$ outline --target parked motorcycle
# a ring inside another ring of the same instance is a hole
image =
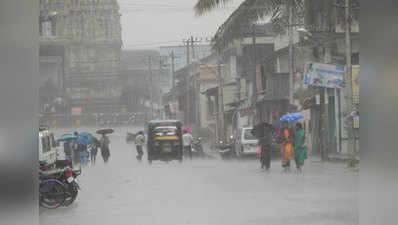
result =
[[[40,167],[41,171],[39,172],[40,178],[42,182],[50,180],[50,181],[54,181],[57,183],[62,184],[63,188],[64,201],[63,199],[62,204],[64,206],[68,206],[72,204],[75,200],[76,199],[78,194],[78,190],[80,190],[80,186],[78,184],[76,179],[81,173],[81,169],[77,170],[73,170],[69,167],[62,169],[50,169],[44,165],[40,165]]]
[[[203,158],[205,156],[202,144],[201,143],[202,138],[200,137],[198,138],[193,140],[192,145],[192,156],[194,157]]]

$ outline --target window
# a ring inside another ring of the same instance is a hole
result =
[[[49,20],[41,21],[40,30],[39,28],[40,34],[41,36],[48,37],[55,36],[56,34],[56,23],[55,19],[53,19]]]
[[[42,151],[43,153],[48,152],[51,150],[51,145],[49,136],[46,136],[41,138],[42,145],[41,148],[42,146]]]

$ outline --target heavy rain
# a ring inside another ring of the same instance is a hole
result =
[[[107,225],[258,225],[262,224],[279,225],[358,225],[357,195],[359,154],[359,0],[288,0],[284,1],[218,0],[137,0],[40,0],[39,29],[39,70],[40,74],[39,105],[39,220],[42,225],[77,225],[84,224]]]

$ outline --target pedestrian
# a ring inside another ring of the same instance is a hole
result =
[[[184,133],[182,139],[183,137],[183,143],[184,153],[187,153],[190,160],[192,160],[192,148],[191,144],[192,146],[193,136],[186,130],[184,130],[183,133]]]
[[[83,167],[87,166],[88,162],[88,158],[89,156],[88,152],[87,145],[78,144],[78,150],[80,157],[80,163]]]
[[[99,140],[95,137],[93,137],[93,142],[92,147],[90,152],[91,164],[92,166],[95,165],[96,161],[96,157],[98,152],[98,147],[100,147],[100,143]]]
[[[73,164],[73,141],[66,140],[68,141],[64,141],[64,149],[65,159],[69,161],[69,163]]]
[[[258,139],[258,143],[260,147],[261,151],[260,152],[260,156],[261,168],[264,169],[264,168],[268,171],[269,171],[271,164],[271,148],[272,140],[273,126],[270,124],[265,122],[261,122],[255,126],[252,130],[252,135],[256,137]]]
[[[73,164],[79,164],[80,162],[80,152],[78,148],[77,139],[77,138],[72,141],[73,160]],[[74,134],[74,136],[78,137],[78,132],[75,131],[73,134]]]
[[[282,167],[284,168],[284,172],[290,172],[290,162],[293,158],[293,134],[291,130],[290,130],[287,122],[282,122],[282,127],[279,131],[278,137],[281,143],[280,147],[282,155],[281,159]]]
[[[296,125],[296,129],[294,133],[294,153],[295,163],[297,168],[297,172],[300,173],[302,172],[302,167],[304,164],[305,159],[307,159],[307,151],[305,145],[305,132],[302,127],[302,125],[301,123],[297,123]]]
[[[110,156],[110,152],[109,147],[110,141],[108,137],[104,134],[103,133],[100,140],[101,146],[101,154],[104,161],[106,164],[108,161]]]
[[[137,157],[137,160],[141,161],[144,153],[143,150],[143,146],[145,143],[145,138],[144,133],[143,131],[139,131],[135,138],[135,142],[137,154],[136,159]]]

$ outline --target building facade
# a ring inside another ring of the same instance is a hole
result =
[[[52,56],[54,51],[62,60],[62,84],[60,87],[63,99],[67,102],[69,113],[72,108],[77,108],[83,113],[103,112],[108,111],[120,110],[123,104],[120,100],[122,88],[120,80],[120,55],[122,42],[121,39],[121,31],[119,7],[116,0],[40,0],[40,53],[42,57]]]

